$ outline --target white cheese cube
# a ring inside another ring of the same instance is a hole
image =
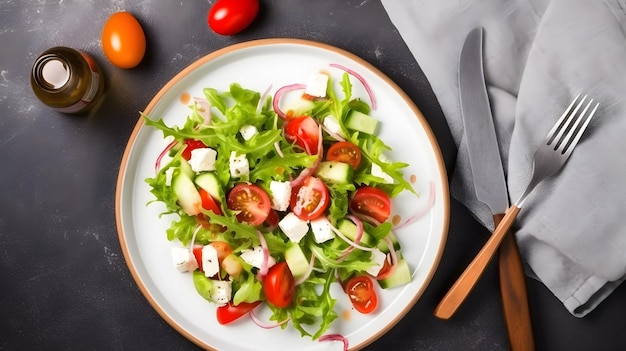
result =
[[[311,229],[313,233],[316,242],[321,243],[333,239],[335,235],[331,228],[331,224],[324,218],[319,218],[311,221],[310,222]]]
[[[206,277],[211,277],[216,275],[219,271],[220,267],[219,268],[218,254],[215,248],[211,245],[205,245],[202,249],[202,264],[202,268]]]
[[[191,151],[191,157],[189,163],[191,167],[194,172],[211,171],[215,171],[215,163],[217,155],[217,152],[211,148],[198,148]]]
[[[244,140],[250,140],[254,135],[258,134],[258,130],[255,126],[251,125],[246,125],[241,127],[239,131]]]
[[[346,137],[341,128],[337,119],[333,115],[329,115],[325,117],[323,121],[323,125],[332,133],[340,136],[344,138]]]
[[[289,207],[291,196],[291,183],[288,181],[271,181],[269,186],[272,194],[272,208],[279,211],[285,211]]]
[[[261,246],[256,246],[255,248],[243,250],[240,255],[241,259],[252,266],[260,269],[262,265],[263,259],[263,251]],[[267,268],[271,267],[276,264],[275,260],[272,256],[268,256]]]
[[[232,151],[229,159],[230,171],[231,176],[235,178],[239,178],[249,173],[249,163],[247,159],[246,154],[237,155],[236,151]]]
[[[381,251],[377,249],[376,249],[371,252],[371,260],[374,264],[366,270],[367,273],[373,276],[377,276],[382,268],[383,268],[385,261],[387,258],[386,254]]]
[[[174,265],[178,271],[183,272],[193,271],[198,268],[198,264],[195,258],[191,253],[188,248],[180,247],[172,247],[171,255],[172,261]]]
[[[329,76],[325,74],[317,72],[309,76],[305,90],[305,94],[315,97],[325,97],[326,93]]]
[[[309,227],[307,221],[300,220],[293,212],[289,212],[279,223],[279,228],[287,235],[292,242],[297,243],[308,233]]]
[[[219,305],[223,305],[227,304],[230,300],[232,295],[232,282],[223,280],[215,280],[214,279],[210,297],[213,302]]]
[[[173,167],[169,167],[165,172],[166,179],[165,184],[167,187],[171,186],[173,173],[174,169]]]

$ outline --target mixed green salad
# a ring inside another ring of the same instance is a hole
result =
[[[330,285],[339,282],[357,311],[367,314],[377,309],[377,291],[403,285],[411,281],[411,274],[389,220],[392,198],[405,190],[418,195],[401,173],[408,164],[388,159],[384,154],[391,149],[377,135],[380,122],[371,115],[376,103],[365,81],[355,72],[343,66],[331,65],[331,71],[340,72],[336,78],[327,70],[313,73],[307,82],[281,87],[272,95],[247,89],[234,82],[227,92],[205,87],[204,97],[196,98],[183,125],[170,127],[161,119],[154,120],[144,115],[145,125],[160,129],[170,142],[157,158],[155,176],[146,180],[156,201],[165,205],[164,214],[177,214],[166,233],[168,240],[180,242],[172,248],[172,261],[178,270],[192,274],[195,288],[202,297],[218,305],[216,316],[219,323],[228,324],[246,315],[263,328],[294,326],[303,336],[321,340],[343,338],[325,333],[338,316],[334,308],[337,297],[331,295]],[[352,78],[362,83],[369,94],[367,101],[353,96]],[[271,318],[262,322],[253,311],[261,303],[271,309]]]

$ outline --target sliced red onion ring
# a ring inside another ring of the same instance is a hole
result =
[[[331,137],[337,141],[344,141],[347,140],[338,134],[333,132],[329,129],[326,126],[322,125],[323,130]]]
[[[279,105],[280,100],[284,94],[291,91],[298,90],[306,89],[306,84],[293,84],[284,86],[277,90],[274,96],[272,105],[274,110],[279,117],[284,120],[288,117],[280,108]]]
[[[390,250],[389,257],[390,255],[390,269],[384,274],[380,275],[380,274],[376,277],[378,280],[385,279],[392,275],[394,272],[397,266],[398,262],[398,256],[394,246],[393,243],[389,237],[390,236],[386,236],[384,239],[388,246]]]
[[[275,149],[280,158],[284,158],[284,153],[283,153],[281,148],[280,147],[280,142],[278,141],[277,140],[274,144]]]
[[[279,322],[267,323],[262,321],[258,318],[254,312],[254,309],[249,312],[249,313],[251,320],[258,326],[265,329],[270,329],[278,327],[288,322],[290,319],[288,318],[284,320]]]
[[[206,98],[194,97],[194,101],[198,106],[198,112],[204,119],[204,124],[208,125],[209,124],[211,123],[211,117],[212,119],[211,112],[210,107],[211,107],[209,102]]]
[[[272,86],[271,83],[261,96],[257,105],[256,112],[257,114],[260,113],[267,97],[268,96],[270,91],[271,91]]]
[[[262,261],[261,266],[257,275],[257,278],[262,281],[267,274],[268,273],[269,251],[266,240],[265,241],[264,234],[257,230],[258,231],[256,231],[260,241],[262,249],[263,257]]]
[[[348,238],[335,227],[331,225],[327,218],[325,219],[329,224],[332,231],[343,240],[351,246],[344,252],[344,256],[348,253],[355,248],[365,251],[373,251],[377,248],[366,247],[359,244],[363,234],[363,226],[361,221],[357,218],[353,216],[348,216],[345,218],[348,218],[354,222],[357,226],[357,236],[355,241],[353,241]]]
[[[435,182],[430,180],[429,189],[429,197],[427,202],[424,206],[408,219],[404,222],[396,226],[395,228],[400,228],[422,218],[425,214],[429,212],[434,205],[436,200],[436,195]]]
[[[369,97],[371,102],[371,106],[372,110],[376,110],[376,102],[372,91],[369,85],[365,79],[365,78],[355,71],[349,68],[339,64],[335,64],[331,63],[329,66],[343,70],[358,79],[364,87]]]
[[[327,341],[339,341],[343,342],[343,351],[347,351],[348,349],[349,344],[347,338],[339,334],[325,334],[327,335],[323,335],[318,339],[320,342]]]
[[[312,253],[311,258],[307,270],[303,276],[295,282],[295,284],[296,286],[301,284],[306,281],[309,277],[313,270],[315,259],[315,255],[313,254]]]
[[[161,164],[162,160],[167,153],[177,144],[177,143],[176,139],[166,146],[164,150],[159,154],[155,162],[155,173],[158,173],[161,167]]]

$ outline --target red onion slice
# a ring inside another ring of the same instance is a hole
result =
[[[290,85],[284,86],[277,90],[274,96],[272,105],[274,110],[281,119],[286,120],[287,116],[280,108],[279,104],[282,97],[285,93],[296,90],[301,90],[306,89],[306,84],[292,84]]]
[[[325,334],[327,335],[323,335],[318,339],[320,342],[327,341],[341,341],[343,344],[343,351],[347,351],[348,349],[349,344],[347,338],[339,334]]]
[[[307,270],[303,276],[295,282],[295,284],[296,286],[301,284],[306,281],[309,277],[313,270],[315,259],[315,255],[313,254],[312,253],[311,258]]]
[[[204,119],[204,124],[208,125],[212,122],[211,121],[212,116],[211,115],[210,104],[208,100],[204,98],[194,97],[194,100],[198,107],[197,111]]]
[[[165,147],[163,151],[159,154],[155,162],[155,173],[158,173],[161,167],[161,164],[162,160],[167,153],[177,144],[177,140],[174,140]]]
[[[266,240],[265,240],[264,236],[261,232],[257,230],[257,234],[259,238],[261,244],[263,256],[261,266],[257,275],[258,280],[263,280],[266,275],[267,275],[269,267],[268,268],[269,256],[269,251]]]
[[[430,180],[429,189],[429,197],[427,202],[424,206],[408,219],[404,222],[396,226],[395,228],[400,228],[422,218],[425,214],[429,212],[434,205],[436,200],[436,195],[435,182]]]
[[[288,318],[284,320],[279,322],[267,323],[262,321],[258,318],[254,312],[254,309],[249,312],[249,315],[252,321],[258,326],[264,329],[272,329],[280,326],[288,322],[290,319]]]
[[[336,68],[340,69],[344,71],[358,79],[364,87],[368,95],[371,102],[371,106],[372,110],[376,110],[376,102],[372,91],[369,85],[365,79],[365,78],[355,71],[349,68],[339,64],[335,64],[331,63],[330,66]]]

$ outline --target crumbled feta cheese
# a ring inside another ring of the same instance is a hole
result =
[[[189,163],[191,167],[194,172],[211,171],[215,171],[215,163],[217,155],[217,152],[211,148],[198,148],[191,151],[191,157]]]
[[[376,249],[371,252],[371,260],[374,264],[366,270],[367,273],[373,276],[377,276],[382,268],[383,268],[385,261],[387,258],[386,254],[381,251],[377,249]]]
[[[285,211],[289,206],[291,195],[291,183],[288,181],[271,181],[269,186],[272,194],[272,208],[279,211]]]
[[[169,167],[165,172],[166,179],[165,184],[167,187],[171,186],[173,173],[174,169],[174,167]]]
[[[255,126],[251,125],[246,125],[241,127],[239,131],[244,140],[250,140],[254,135],[258,134],[258,130]]]
[[[211,292],[211,300],[215,303],[219,305],[225,305],[230,301],[232,293],[232,282],[228,280],[213,280],[213,284]]]
[[[318,218],[310,221],[311,229],[313,233],[316,242],[321,243],[330,240],[334,238],[334,233],[331,228],[331,224],[324,218]]]
[[[194,255],[191,254],[188,248],[180,247],[172,247],[171,255],[172,257],[172,261],[177,270],[181,272],[185,272],[192,271],[198,268],[198,265]]]
[[[240,255],[241,259],[252,266],[260,269],[262,265],[263,259],[263,250],[261,246],[256,246],[255,248],[243,250]],[[271,267],[276,264],[275,260],[272,256],[268,256],[267,268]]]
[[[249,173],[249,163],[247,159],[246,154],[237,155],[236,151],[232,151],[230,157],[229,161],[230,167],[230,173],[232,177],[239,178]]]
[[[329,76],[325,74],[317,72],[309,76],[305,90],[305,94],[315,97],[325,97],[326,93]]]
[[[333,115],[329,115],[325,117],[323,121],[323,125],[332,133],[336,134],[344,138],[346,137],[341,128],[337,119]]]
[[[219,271],[219,267],[218,254],[215,248],[211,245],[205,245],[202,249],[202,268],[206,277],[211,277],[216,275]]]
[[[308,233],[309,227],[307,221],[300,220],[293,212],[289,212],[279,223],[279,228],[287,235],[292,242],[297,243]]]

